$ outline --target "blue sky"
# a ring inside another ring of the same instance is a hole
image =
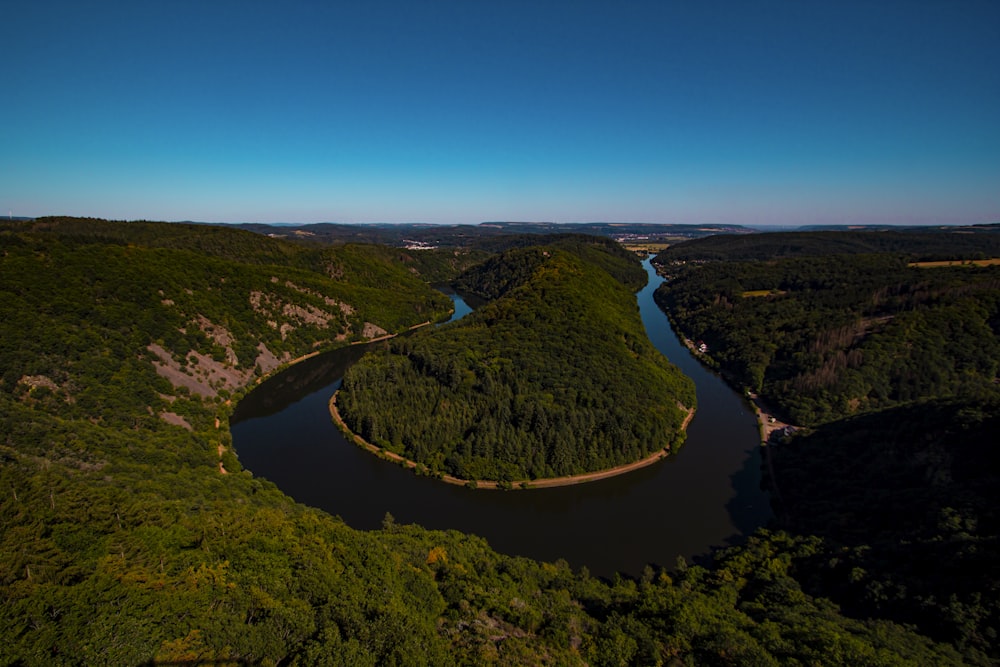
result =
[[[753,224],[1000,222],[1000,2],[893,0],[644,2],[495,1],[323,2],[212,1],[48,2],[10,2],[1,10],[0,207],[17,215],[73,214],[121,219],[284,222],[476,222],[490,220],[610,221]]]

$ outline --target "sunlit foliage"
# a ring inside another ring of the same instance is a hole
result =
[[[155,371],[147,346],[157,342],[179,361],[201,352],[229,371],[244,371],[259,342],[295,357],[335,341],[339,328],[303,322],[285,337],[253,308],[248,292],[269,290],[301,308],[327,306],[325,297],[350,304],[348,340],[365,321],[392,332],[441,315],[448,304],[413,276],[414,265],[392,249],[342,248],[311,249],[203,226],[49,221],[0,229],[0,555],[0,663],[34,665],[117,664],[515,665],[728,664],[956,664],[983,654],[963,654],[891,621],[850,619],[799,578],[799,570],[824,552],[820,539],[765,533],[719,555],[713,567],[679,565],[670,572],[651,569],[639,579],[599,580],[562,562],[544,563],[499,554],[477,537],[397,524],[388,516],[381,531],[354,531],[338,519],[295,503],[269,483],[239,469],[226,423],[236,389],[206,396],[176,387]],[[221,342],[197,326],[198,314],[230,333],[233,340]],[[957,617],[977,609],[961,598],[938,604]],[[166,409],[185,419],[186,427],[159,416]]]

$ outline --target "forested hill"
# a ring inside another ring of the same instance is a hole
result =
[[[260,343],[277,357],[302,355],[339,336],[362,337],[365,321],[391,331],[436,316],[443,301],[411,275],[416,264],[390,249],[347,247],[331,251],[343,273],[297,265],[299,250],[267,239],[203,227],[92,221],[63,232],[61,226],[0,225],[0,644],[0,665],[460,665],[783,664],[958,665],[964,657],[955,650],[890,621],[849,619],[827,600],[809,594],[796,572],[823,555],[818,539],[763,533],[717,556],[713,569],[682,564],[669,573],[650,569],[643,577],[600,581],[561,562],[543,563],[498,554],[477,537],[385,522],[383,531],[359,532],[326,513],[297,504],[268,482],[241,470],[232,450],[226,416],[262,361]],[[197,368],[236,369],[229,386],[212,374],[188,388],[157,372],[158,363],[196,380]],[[651,514],[650,530],[671,530],[668,508]],[[244,242],[275,261],[241,260]],[[343,322],[327,299],[352,306]],[[331,313],[324,327],[303,314]],[[163,348],[171,361],[148,350],[151,343]],[[958,616],[967,608],[941,603]],[[279,258],[291,250],[292,266]]]
[[[917,626],[928,635],[960,647],[973,661],[996,664],[1000,657],[996,631],[1000,628],[1000,450],[996,447],[1000,426],[1000,399],[968,397],[922,401],[834,422],[768,449],[779,494],[776,511],[783,527],[798,533],[824,537],[826,557],[818,557],[800,570],[812,594],[832,597],[851,615],[886,617]]]
[[[322,274],[339,282],[364,287],[390,290],[408,281],[407,273],[426,282],[446,282],[485,257],[485,252],[463,249],[408,251],[404,249],[369,243],[319,243],[309,234],[291,235],[294,240],[279,239],[231,226],[141,221],[112,221],[90,218],[68,217],[44,217],[22,222],[9,223],[0,219],[0,230],[15,232],[42,232],[67,244],[129,245],[150,248],[191,251],[200,255],[254,265],[274,265],[303,269]]]
[[[781,528],[824,537],[822,550],[798,572],[812,594],[832,597],[850,614],[893,618],[960,647],[970,661],[986,664],[1000,660],[1000,516],[1000,462],[996,447],[1000,406],[1000,267],[994,233],[764,234],[752,254],[784,248],[794,257],[745,259],[749,248],[736,239],[678,245],[660,256],[669,279],[655,295],[682,335],[704,346],[701,359],[722,369],[733,385],[758,393],[778,416],[805,429],[772,439],[767,448],[767,473]],[[870,252],[880,246],[893,252]]]
[[[65,233],[59,223],[41,222],[24,231],[3,233],[2,295],[5,314],[0,352],[3,359],[3,386],[8,392],[27,387],[54,400],[63,400],[94,416],[114,412],[83,389],[110,381],[99,369],[108,354],[121,364],[115,373],[117,390],[105,397],[106,387],[94,389],[113,403],[135,399],[132,387],[142,385],[144,396],[160,385],[159,394],[174,397],[179,390],[211,397],[241,388],[253,377],[308,351],[403,330],[415,324],[439,319],[448,312],[449,302],[377,248],[359,246],[328,250],[316,258],[326,274],[296,266],[301,263],[297,248],[237,230],[187,229],[182,246],[210,245],[210,253],[146,245],[123,224],[98,222],[88,236],[73,222]],[[167,399],[147,397],[141,408],[169,412]],[[164,238],[179,238],[173,226],[161,224]],[[151,234],[156,226],[144,222],[138,229]]]
[[[348,371],[337,401],[346,424],[367,440],[417,462],[433,474],[444,473],[466,479],[509,481],[564,476],[617,467],[683,443],[683,419],[695,403],[693,384],[654,349],[645,334],[632,290],[643,272],[635,259],[601,241],[575,238],[551,245],[508,251],[462,277],[458,283],[494,300],[456,323],[396,340],[383,352],[370,355]],[[609,274],[602,266],[610,266],[629,286]]]
[[[904,254],[914,260],[941,260],[959,257],[970,259],[1000,257],[1000,225],[978,225],[974,226],[936,228],[926,231],[916,231],[912,228],[905,231],[806,231],[750,234],[719,234],[676,244],[660,253],[655,260],[658,265],[677,261],[725,261],[770,260],[789,257],[812,257],[849,254],[893,253]]]
[[[686,338],[706,343],[705,359],[720,366],[738,384],[762,394],[793,422],[807,425],[921,399],[996,392],[1000,345],[1000,265],[988,262],[953,266],[912,261],[912,256],[899,253],[806,256],[769,261],[672,262],[662,266],[671,279],[657,291],[657,298]],[[957,260],[971,260],[952,251],[936,253]],[[812,242],[821,244],[831,238],[821,234]]]
[[[521,252],[506,250],[491,257],[480,265],[459,275],[453,284],[459,289],[490,300],[498,298],[514,287],[518,286],[531,278],[535,270],[546,258],[545,246],[566,250],[601,268],[614,278],[634,291],[641,289],[647,281],[646,273],[635,260],[635,255],[610,239],[567,234],[542,237],[513,237],[520,242],[515,248],[535,247],[531,251]],[[524,244],[528,239],[536,242]]]

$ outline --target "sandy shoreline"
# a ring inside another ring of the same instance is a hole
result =
[[[647,457],[634,462],[613,468],[577,475],[529,480],[522,480],[505,483],[488,480],[471,480],[448,475],[442,475],[436,478],[447,483],[479,489],[534,489],[567,486],[600,480],[620,475],[651,465],[667,457],[670,453],[669,448],[664,448]],[[337,391],[331,397],[328,404],[333,421],[349,440],[384,459],[403,464],[406,468],[415,469],[422,467],[418,463],[368,442],[348,428],[344,422],[337,407]],[[694,416],[695,410],[689,409],[680,429],[686,430]]]

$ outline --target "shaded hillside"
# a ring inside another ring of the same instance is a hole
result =
[[[619,466],[682,444],[685,410],[694,407],[694,386],[654,349],[644,333],[632,291],[593,262],[553,245],[507,252],[464,277],[460,285],[496,299],[456,323],[395,341],[383,352],[370,355],[348,371],[337,401],[346,423],[368,441],[422,464],[432,473],[447,473],[461,478],[508,481],[579,474]],[[640,269],[633,258],[619,256],[620,274],[629,275],[628,265]]]
[[[811,593],[832,597],[850,613],[862,616],[881,616],[912,624],[939,640],[953,643],[982,663],[998,657],[996,631],[1000,625],[1000,452],[996,447],[1000,424],[1000,400],[922,402],[836,423],[769,449],[781,498],[776,510],[783,526],[796,533],[820,535],[828,539],[823,555],[802,566]]]

